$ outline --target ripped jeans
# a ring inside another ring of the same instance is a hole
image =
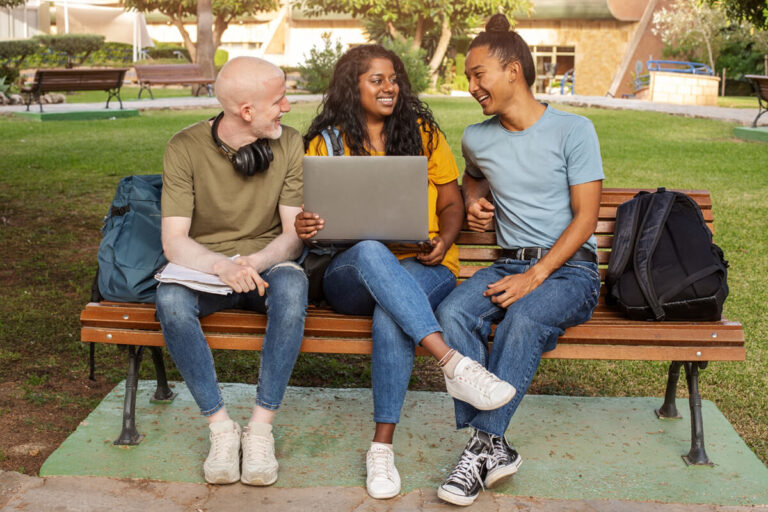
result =
[[[258,291],[221,295],[199,292],[177,284],[160,284],[157,289],[156,306],[167,348],[203,415],[209,417],[224,406],[217,379],[212,354],[202,331],[199,319],[220,310],[237,308],[266,313],[268,318],[261,355],[256,404],[266,409],[275,410],[279,408],[302,342],[307,303],[307,279],[303,271],[296,263],[278,263],[259,275],[270,284],[264,296],[259,296]]]

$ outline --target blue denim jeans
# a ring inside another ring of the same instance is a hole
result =
[[[444,330],[447,345],[482,364],[490,371],[516,388],[517,392],[513,400],[501,408],[490,411],[479,411],[463,401],[454,400],[457,429],[471,426],[482,431],[499,436],[504,434],[513,415],[529,387],[544,352],[554,349],[558,338],[566,328],[589,320],[598,300],[600,285],[600,277],[595,264],[590,262],[570,261],[554,272],[538,287],[505,309],[500,307],[482,295],[488,285],[508,275],[525,272],[537,260],[525,261],[502,258],[489,267],[479,271],[450,294],[437,309],[437,317]],[[487,342],[493,322],[498,322],[494,337],[494,342],[489,354]]]
[[[324,275],[323,286],[326,299],[335,311],[346,314],[373,315],[372,383],[374,402],[374,421],[384,423],[398,423],[412,369],[415,346],[429,334],[442,331],[434,316],[433,310],[455,287],[456,279],[452,272],[444,265],[430,266],[423,265],[415,258],[407,258],[399,261],[385,245],[375,241],[363,241],[335,256]]]
[[[177,284],[160,284],[157,291],[156,306],[167,348],[203,415],[209,417],[224,406],[217,379],[212,354],[202,331],[199,319],[220,310],[236,308],[251,310],[267,314],[268,318],[261,355],[256,404],[266,409],[275,410],[279,408],[302,342],[307,303],[307,279],[303,271],[296,263],[279,263],[260,274],[269,285],[264,296],[259,296],[258,291],[220,295],[198,292]]]

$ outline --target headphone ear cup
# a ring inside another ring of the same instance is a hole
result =
[[[251,176],[255,174],[256,170],[255,166],[256,160],[251,147],[252,145],[249,144],[241,148],[236,152],[232,161],[234,167],[236,171],[247,176]]]
[[[248,146],[251,150],[254,166],[254,172],[262,172],[267,170],[273,158],[273,154],[268,141],[264,139],[261,139],[253,143]]]

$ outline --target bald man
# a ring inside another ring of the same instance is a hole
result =
[[[281,126],[281,117],[290,110],[282,70],[263,60],[240,56],[228,62],[219,73],[215,91],[224,111],[214,118],[199,122],[176,133],[167,145],[164,159],[162,205],[162,244],[168,261],[215,275],[235,291],[228,295],[205,294],[177,284],[159,284],[156,301],[158,315],[167,347],[210,429],[210,451],[203,465],[205,480],[216,485],[239,481],[251,485],[272,485],[278,478],[278,464],[274,454],[273,419],[283,397],[302,340],[307,301],[307,279],[303,271],[293,260],[301,254],[302,245],[294,230],[293,220],[302,207],[302,140],[296,129]],[[212,356],[198,319],[221,309],[250,309],[269,315],[261,355],[256,401],[248,424],[244,429],[229,417],[220,392]]]

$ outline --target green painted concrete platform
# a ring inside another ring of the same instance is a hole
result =
[[[529,395],[524,400],[508,432],[508,438],[519,449],[524,461],[519,473],[494,493],[546,498],[590,500],[597,499],[740,505],[768,504],[768,469],[748,448],[711,401],[703,401],[707,450],[715,467],[688,467],[681,458],[691,445],[688,400],[677,400],[683,420],[658,420],[652,410],[660,405],[661,398],[584,398]],[[201,469],[208,447],[206,427],[184,383],[174,384],[180,396],[170,405],[148,403],[155,384],[142,380],[137,401],[138,427],[147,436],[138,447],[117,447],[112,444],[120,429],[124,384],[118,385],[44,464],[39,475],[89,475],[185,482],[203,482]],[[276,487],[365,486],[364,455],[373,433],[371,389],[292,388],[288,390],[276,423],[277,455],[282,467]],[[452,401],[444,392],[409,392],[395,440],[396,461],[403,481],[403,492],[438,486],[452,468],[469,434],[454,429]],[[256,387],[242,384],[221,385],[231,415],[243,424],[249,416]]]
[[[743,139],[748,140],[768,143],[768,127],[758,127],[754,128],[750,127],[738,126],[734,128],[734,136]]]
[[[51,112],[45,112],[33,111],[15,112],[15,115],[29,120],[45,122],[51,121],[99,120],[102,119],[110,119],[132,117],[138,117],[140,112],[136,109],[122,109],[114,108],[110,109],[73,111]]]

